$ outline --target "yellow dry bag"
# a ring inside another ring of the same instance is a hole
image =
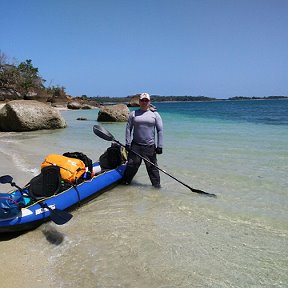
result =
[[[74,158],[70,158],[62,155],[56,154],[51,154],[46,157],[44,161],[41,165],[41,169],[45,167],[53,165],[56,166],[60,167],[60,170],[61,178],[65,181],[73,184],[76,183],[79,178],[85,173],[86,169],[84,162],[82,160]]]

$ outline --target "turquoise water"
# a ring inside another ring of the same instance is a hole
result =
[[[157,103],[158,110],[164,110],[164,113],[168,115],[179,114],[195,119],[208,119],[229,120],[239,122],[247,122],[263,124],[282,125],[288,125],[287,109],[287,100],[266,100],[260,101],[256,100],[254,101],[247,100],[243,101],[232,101],[198,102],[192,102],[184,103],[186,102],[164,103]]]
[[[119,186],[74,212],[75,218],[66,225],[57,228],[66,235],[66,241],[54,251],[50,251],[49,266],[59,287],[82,287],[80,283],[87,287],[286,287],[288,262],[287,246],[288,242],[288,187],[287,183],[288,167],[288,100],[264,100],[260,101],[236,101],[169,103],[155,103],[164,121],[164,153],[158,157],[158,165],[163,169],[191,187],[217,194],[216,199],[199,196],[165,174],[161,174],[162,190],[152,190],[145,168],[141,167],[132,186]],[[23,173],[19,182],[28,180],[39,172],[40,163],[47,154],[71,151],[82,151],[95,160],[111,144],[93,135],[92,128],[96,122],[98,110],[62,111],[68,125],[66,129],[54,131],[40,131],[25,133],[0,133],[1,150]],[[124,143],[125,123],[105,123],[105,128],[111,132],[117,140]],[[77,121],[77,117],[86,117],[88,121]],[[42,253],[48,253],[49,247],[44,247]]]

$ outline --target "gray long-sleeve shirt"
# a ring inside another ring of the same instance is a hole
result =
[[[158,112],[153,112],[150,110],[145,111],[140,109],[135,111],[130,112],[127,123],[126,128],[126,145],[131,145],[132,139],[136,143],[142,145],[150,145],[157,144],[156,146],[163,149],[163,125],[161,117]],[[155,139],[155,131],[157,131],[157,142]],[[133,132],[133,137],[131,136]]]

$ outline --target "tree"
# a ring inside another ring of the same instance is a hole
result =
[[[38,74],[38,68],[33,67],[31,58],[30,59],[23,62],[22,62],[18,65],[17,69],[19,73],[18,86],[17,88],[21,91],[18,91],[23,95],[28,95],[30,91],[37,90],[43,90],[44,88],[44,84],[45,80],[41,78]]]
[[[0,89],[6,90],[10,92],[12,91],[17,94],[24,96],[28,95],[31,92],[35,92],[39,94],[47,93],[44,85],[45,80],[39,76],[38,72],[38,68],[34,67],[30,58],[24,62],[22,62],[18,65],[14,64],[10,64],[6,55],[0,51]]]
[[[18,73],[17,68],[16,66],[8,63],[8,59],[6,55],[2,52],[0,50],[0,89],[6,90],[10,92],[14,92],[16,96],[17,94],[17,89],[16,85],[18,77]]]

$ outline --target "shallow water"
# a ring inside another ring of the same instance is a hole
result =
[[[288,101],[235,101],[231,102],[191,103],[162,103],[156,104],[165,124],[165,139],[164,154],[158,157],[159,167],[191,187],[217,194],[216,199],[198,195],[165,174],[161,173],[162,190],[152,189],[144,167],[140,169],[132,186],[118,186],[73,212],[74,216],[70,222],[62,226],[49,223],[25,235],[24,240],[38,238],[31,249],[31,254],[38,252],[40,256],[48,259],[45,270],[50,278],[49,286],[68,287],[252,287],[287,287],[288,255],[287,251],[288,237],[287,163],[288,125]],[[47,154],[71,151],[82,151],[92,158],[98,158],[110,144],[93,134],[92,127],[96,124],[97,111],[62,111],[69,128],[55,131],[41,131],[25,133],[0,133],[1,152],[10,157],[15,165],[23,171],[23,175],[13,177],[22,184],[39,172],[39,166]],[[120,142],[124,142],[125,123],[109,124],[104,125]],[[61,239],[57,245],[49,242],[43,232],[54,231],[54,237]],[[76,121],[77,117],[86,117],[89,121]]]

